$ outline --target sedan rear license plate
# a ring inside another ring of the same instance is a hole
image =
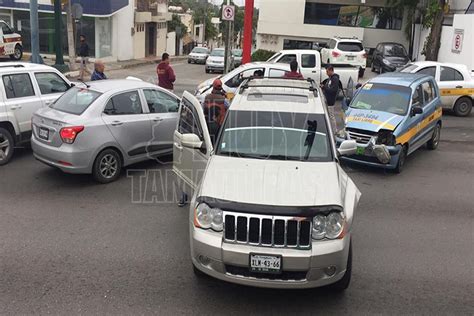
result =
[[[282,264],[282,260],[281,256],[262,255],[256,254],[250,254],[250,272],[271,273],[281,273]]]
[[[45,128],[41,128],[40,126],[39,131],[39,135],[38,133],[39,138],[46,140],[50,139],[49,138],[49,130]]]

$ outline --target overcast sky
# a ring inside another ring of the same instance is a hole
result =
[[[219,5],[223,3],[223,1],[227,1],[225,0],[209,0],[209,2],[211,2],[216,5]],[[236,4],[241,6],[245,4],[245,0],[234,0],[234,1]],[[258,9],[260,0],[254,0],[255,5]]]

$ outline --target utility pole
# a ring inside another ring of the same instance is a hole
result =
[[[31,41],[31,58],[30,60],[32,63],[43,64],[43,60],[39,53],[39,33],[38,10],[38,5],[37,0],[30,0],[30,19]]]
[[[246,0],[245,3],[244,29],[243,57],[242,64],[251,62],[251,55],[253,36],[252,37],[253,27],[253,18],[254,4],[254,0]]]
[[[66,9],[67,15],[67,27],[68,45],[69,61],[71,71],[76,69],[76,61],[75,44],[74,27],[74,23],[72,13],[72,0],[68,0]]]
[[[68,71],[69,67],[64,64],[63,54],[62,35],[62,19],[61,0],[54,0],[54,10],[55,32],[55,41],[56,61],[55,65],[52,66],[62,72]]]

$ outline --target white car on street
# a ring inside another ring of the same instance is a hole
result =
[[[179,121],[174,135],[173,170],[177,175],[177,188],[190,198],[188,221],[192,264],[197,275],[204,273],[221,280],[250,286],[276,288],[311,288],[329,285],[339,292],[348,288],[351,279],[352,253],[351,241],[353,220],[360,196],[359,190],[339,164],[340,155],[354,155],[358,146],[354,140],[347,140],[336,150],[324,99],[318,86],[305,80],[272,79],[264,78],[243,83],[228,111],[217,141],[212,143],[202,106],[194,96],[185,92],[180,106]]]
[[[345,38],[335,37],[329,41],[328,48],[323,48],[321,51],[321,58],[323,62],[334,65],[341,64],[347,64],[359,67],[359,76],[363,77],[366,68],[368,55],[365,50],[361,41],[356,38]]]
[[[209,56],[209,50],[205,47],[195,47],[188,56],[188,63],[205,64],[207,59]]]
[[[472,112],[474,93],[474,78],[465,65],[450,63],[443,63],[428,61],[410,63],[400,70],[402,72],[427,74],[435,78],[436,81],[440,90],[442,106],[446,109],[453,110],[457,116],[467,116]]]
[[[13,155],[15,146],[30,142],[31,134],[31,120],[34,113],[38,110],[49,106],[66,91],[70,89],[73,85],[64,75],[54,68],[49,66],[29,63],[15,62],[1,63],[0,71],[0,166],[9,162]]]

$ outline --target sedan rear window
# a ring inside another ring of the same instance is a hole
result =
[[[101,93],[91,90],[74,87],[69,90],[59,98],[58,98],[56,102],[51,105],[51,108],[55,109],[59,111],[68,113],[78,115],[82,114],[101,94]]]
[[[351,52],[360,52],[364,50],[364,49],[361,43],[353,42],[340,42],[338,45],[338,49],[342,51]]]

